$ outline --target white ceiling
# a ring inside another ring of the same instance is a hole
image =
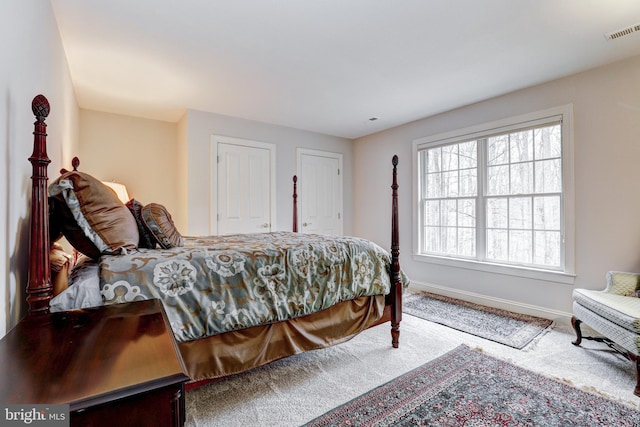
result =
[[[188,108],[345,137],[354,138],[570,74],[640,54],[640,31],[610,42],[603,35],[640,23],[640,0],[201,0],[52,0],[79,105],[83,108],[168,121],[178,121]]]

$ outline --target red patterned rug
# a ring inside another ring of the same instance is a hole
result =
[[[551,320],[485,306],[423,291],[418,293],[406,294],[403,303],[403,311],[414,316],[450,327],[461,331],[519,349],[523,348],[552,324]]]
[[[361,396],[329,412],[307,424],[307,426],[541,426],[547,427],[590,426],[640,426],[640,411],[598,395],[592,394],[489,356],[462,345],[448,353]]]

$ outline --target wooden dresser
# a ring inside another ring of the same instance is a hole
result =
[[[69,404],[71,426],[183,426],[185,418],[184,383],[189,379],[162,306],[157,299],[108,306],[26,317],[0,340],[0,402],[8,404]]]

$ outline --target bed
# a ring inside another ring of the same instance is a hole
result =
[[[242,372],[297,353],[326,347],[346,341],[369,327],[391,322],[391,346],[398,348],[402,310],[402,293],[408,282],[399,265],[397,155],[392,158],[392,212],[390,253],[368,240],[350,237],[297,234],[297,180],[294,176],[292,231],[243,235],[190,237],[181,235],[172,225],[171,216],[162,205],[114,202],[110,190],[91,184],[93,177],[77,170],[78,162],[74,161],[74,171],[61,170],[62,175],[50,183],[47,175],[46,120],[50,110],[49,101],[40,94],[31,103],[35,115],[33,153],[29,159],[33,168],[28,282],[26,292],[30,316],[46,314],[71,292],[79,293],[80,286],[61,272],[60,264],[65,264],[70,256],[59,258],[60,248],[53,243],[62,233],[83,256],[67,276],[97,286],[100,297],[96,304],[113,304],[152,298],[162,300],[190,379],[188,389],[215,379]],[[121,215],[117,221],[110,217],[106,225],[91,218],[90,205],[103,210],[108,203]],[[88,309],[65,305],[64,309]],[[85,243],[87,236],[93,245]]]

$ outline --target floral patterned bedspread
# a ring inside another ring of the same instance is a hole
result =
[[[351,237],[335,237],[285,232],[244,235],[214,236],[193,238],[185,236],[185,246],[162,250],[141,249],[134,254],[102,256],[100,263],[100,287],[105,304],[152,298],[158,298],[162,300],[176,338],[180,343],[228,331],[294,318],[325,309],[337,303],[358,297],[390,293],[389,267],[391,258],[386,251],[370,241]],[[402,274],[406,286],[408,282]]]

